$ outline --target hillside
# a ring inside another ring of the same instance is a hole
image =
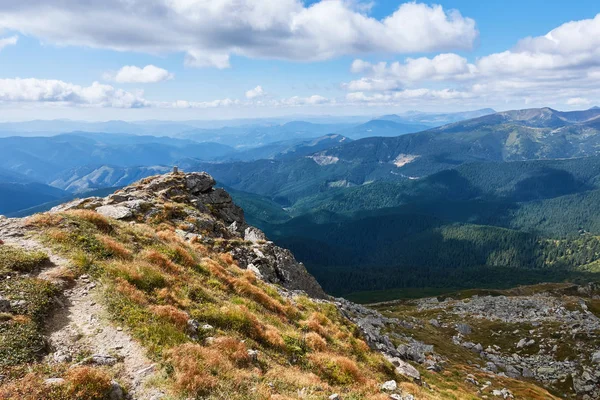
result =
[[[202,173],[178,174],[150,177],[104,198],[81,199],[27,219],[0,219],[0,274],[5,277],[0,284],[0,348],[1,398],[68,400],[135,399],[294,399],[418,399],[477,398],[478,391],[542,398],[556,398],[535,383],[488,373],[490,383],[482,390],[468,381],[469,374],[484,374],[464,360],[428,350],[427,360],[416,360],[396,349],[379,324],[406,325],[403,321],[384,318],[378,313],[345,301],[330,299],[292,254],[268,242],[260,231],[246,224],[242,212],[223,189],[214,189],[212,177]]]

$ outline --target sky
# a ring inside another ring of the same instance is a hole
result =
[[[596,1],[505,0],[501,2],[466,0],[427,2],[409,2],[386,0],[117,0],[21,0],[17,2],[0,0],[0,121],[67,118],[84,120],[223,119],[301,115],[373,115],[417,110],[433,112],[462,111],[489,107],[501,110],[549,106],[561,110],[584,109],[600,104],[600,4]]]

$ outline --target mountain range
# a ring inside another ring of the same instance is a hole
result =
[[[494,113],[409,134],[402,116],[386,116],[319,137],[306,138],[333,130],[336,125],[293,122],[241,134],[238,126],[218,129],[231,140],[255,138],[254,148],[180,138],[81,132],[45,138],[4,138],[1,178],[7,181],[23,175],[28,182],[47,185],[60,191],[38,190],[40,199],[27,203],[28,208],[44,202],[56,203],[57,197],[109,187],[121,187],[144,177],[168,171],[176,164],[185,171],[209,171],[246,211],[248,219],[265,230],[276,242],[291,248],[330,293],[349,295],[372,290],[394,290],[419,286],[471,287],[500,286],[583,277],[595,269],[600,231],[597,202],[600,191],[600,155],[597,150],[600,139],[600,109],[566,112],[545,108]],[[575,257],[564,255],[582,247],[589,249]],[[2,212],[18,212],[13,205]],[[510,267],[511,275],[502,273]],[[359,138],[368,133],[374,137]]]

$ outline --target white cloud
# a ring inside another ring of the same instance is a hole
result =
[[[566,104],[584,106],[593,102],[588,99],[600,97],[600,13],[595,18],[565,23],[543,36],[523,39],[512,49],[482,57],[470,62],[464,57],[451,53],[440,54],[432,58],[408,58],[402,62],[385,63],[387,62],[372,63],[357,59],[351,65],[351,71],[364,76],[342,85],[349,93],[349,98],[372,103],[393,101],[415,95],[421,99],[454,99],[458,97],[497,102],[518,100],[527,104],[554,101],[561,101]],[[427,87],[419,92],[417,85]]]
[[[311,106],[327,104],[333,104],[334,101],[319,95],[314,95],[306,97],[294,96],[289,98],[262,100],[265,94],[260,85],[250,91],[254,94],[245,101],[229,98],[206,101],[189,101],[185,100],[169,101],[154,101],[146,99],[142,91],[127,91],[105,84],[95,82],[88,86],[83,86],[59,80],[51,80],[30,78],[26,79],[17,78],[13,79],[0,79],[0,105],[22,103],[75,107],[136,108],[187,109],[202,109],[236,107],[284,107]]]
[[[567,99],[566,103],[567,105],[576,106],[584,106],[589,105],[592,103],[589,99],[580,97],[573,97],[575,98],[571,98]]]
[[[280,100],[275,103],[275,105],[286,106],[319,105],[327,104],[332,102],[331,100],[325,97],[318,95],[311,95],[313,96],[305,97],[295,96],[285,99]]]
[[[246,98],[251,99],[253,99],[263,97],[267,94],[266,93],[260,85],[258,87],[257,85],[254,89],[248,90],[245,94]]]
[[[143,92],[135,93],[129,92],[96,82],[86,87],[58,80],[30,79],[0,79],[0,102],[28,102],[51,103],[62,103],[74,105],[125,108],[134,108],[145,107],[150,104],[143,98]]]
[[[347,54],[427,52],[470,49],[479,35],[474,21],[453,10],[448,11],[437,5],[432,6],[411,2],[400,5],[394,13],[380,20],[369,16],[370,2],[346,0],[322,0],[308,6],[301,0],[108,0],[100,2],[75,0],[20,0],[16,2],[0,2],[0,30],[8,29],[39,38],[46,43],[151,53],[182,52],[186,54],[185,65],[196,67],[213,66],[219,68],[229,68],[231,55],[240,55],[244,57],[301,61],[323,60]]]
[[[156,83],[168,80],[173,79],[174,75],[165,69],[160,68],[153,65],[148,65],[143,68],[135,66],[123,66],[120,70],[113,74],[111,73],[105,74],[105,79],[114,81],[120,83]]]
[[[13,36],[4,38],[0,38],[0,51],[4,48],[11,45],[16,45],[18,41],[18,36]]]

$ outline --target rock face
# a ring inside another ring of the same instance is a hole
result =
[[[420,374],[418,370],[405,360],[412,361],[423,365],[429,370],[441,371],[445,361],[441,356],[435,353],[433,345],[427,345],[407,335],[400,335],[393,333],[395,339],[405,342],[396,348],[389,336],[381,332],[384,327],[401,326],[408,329],[414,329],[413,323],[393,318],[385,317],[375,310],[356,304],[344,299],[336,299],[336,305],[342,314],[356,324],[362,333],[367,343],[372,349],[380,351],[396,368],[397,373],[420,381]]]
[[[318,283],[294,257],[292,253],[269,242],[263,232],[245,223],[243,210],[234,204],[229,194],[224,189],[214,188],[215,180],[205,172],[192,173],[174,173],[150,177],[126,187],[105,198],[96,197],[77,200],[54,208],[51,212],[60,212],[72,209],[91,209],[109,218],[142,222],[157,222],[168,220],[178,227],[177,233],[186,240],[194,240],[216,247],[221,251],[230,253],[242,269],[251,268],[262,279],[268,282],[278,284],[289,290],[300,290],[315,298],[326,298],[326,295]]]

